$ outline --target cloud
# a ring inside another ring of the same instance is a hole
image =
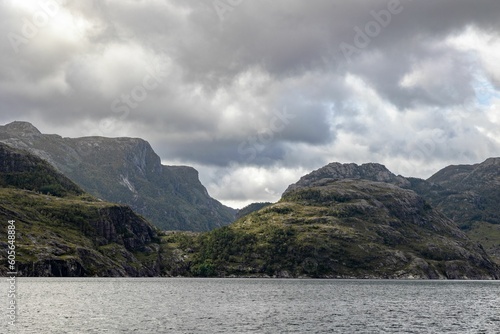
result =
[[[0,3],[0,34],[4,36],[0,45],[0,123],[16,120],[31,121],[44,132],[73,136],[97,135],[142,137],[150,141],[163,160],[196,166],[212,195],[226,203],[278,199],[281,191],[305,173],[333,161],[350,162],[381,162],[400,174],[426,177],[447,164],[477,162],[498,154],[500,144],[498,134],[498,91],[500,76],[499,2],[494,0],[466,1],[357,0],[346,2],[318,0],[311,3],[295,0],[225,2],[230,8],[221,15],[210,1],[179,2],[166,0],[88,1],[42,0]],[[347,57],[341,46],[349,44],[358,50]]]

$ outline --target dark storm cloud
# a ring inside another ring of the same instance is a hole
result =
[[[81,135],[134,136],[149,139],[164,160],[195,164],[206,175],[224,171],[224,181],[207,177],[208,186],[222,199],[230,198],[234,182],[248,191],[248,199],[258,199],[261,188],[242,186],[247,174],[258,175],[274,186],[264,192],[272,197],[295,176],[334,160],[364,162],[373,161],[386,163],[394,169],[402,168],[402,161],[410,161],[404,170],[424,174],[434,167],[460,160],[465,162],[493,155],[499,147],[496,88],[500,80],[500,70],[496,61],[500,53],[499,22],[500,2],[493,0],[470,1],[462,0],[421,1],[413,0],[358,0],[354,1],[246,0],[235,2],[222,0],[224,11],[213,1],[124,0],[84,1],[43,0],[18,2],[5,1],[0,4],[0,64],[0,122],[5,123],[18,118],[31,121],[44,130],[70,136]],[[285,122],[278,123],[275,116],[284,110],[291,115]],[[271,182],[273,173],[287,176]],[[478,105],[478,96],[487,103]]]

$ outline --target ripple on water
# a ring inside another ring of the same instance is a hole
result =
[[[464,281],[396,281],[364,280],[299,280],[253,279],[71,279],[37,278],[33,279],[18,279],[18,322],[15,333],[245,333],[469,333],[497,333],[500,326],[500,282]],[[6,290],[2,281],[0,289]]]

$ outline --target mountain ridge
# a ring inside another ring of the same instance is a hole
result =
[[[295,183],[291,185],[285,190],[284,194],[297,188],[310,186],[331,180],[348,179],[363,179],[372,181],[389,183],[404,187],[409,187],[409,182],[403,176],[397,176],[391,172],[383,165],[376,163],[367,163],[360,165],[353,163],[344,164],[337,162],[332,162],[325,166],[311,172],[302,177]]]
[[[112,138],[100,137],[64,138],[60,136],[42,134],[32,124],[25,122],[14,122],[0,127],[0,141],[17,148],[25,149],[47,161],[60,171],[93,195],[106,200],[129,205],[137,212],[143,215],[158,227],[168,230],[181,230],[206,231],[229,224],[235,219],[236,210],[225,206],[216,200],[210,197],[206,189],[199,180],[198,173],[194,168],[186,166],[166,166],[161,164],[161,160],[147,141],[139,138]]]
[[[160,232],[126,206],[101,201],[87,194],[44,160],[29,153],[0,143],[0,225],[5,229],[7,220],[16,219],[18,272],[20,276],[169,276],[276,277],[429,279],[500,279],[500,268],[480,245],[470,238],[451,220],[435,209],[421,196],[411,189],[397,186],[402,183],[379,164],[335,166],[336,174],[301,178],[308,181],[286,192],[278,203],[257,203],[244,209],[249,213],[234,223],[205,233],[181,232]],[[180,172],[197,173],[194,169],[179,168]],[[356,175],[377,180],[343,177]],[[0,265],[0,274],[5,275],[7,267]],[[148,166],[139,164],[140,169],[147,174]],[[4,255],[0,253],[0,263],[6,263]],[[8,243],[0,242],[0,248],[6,248]],[[348,170],[343,176],[338,170]],[[407,180],[412,187],[414,180]],[[430,182],[421,180],[425,186]]]

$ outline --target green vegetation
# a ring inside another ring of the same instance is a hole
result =
[[[68,195],[80,195],[84,193],[78,186],[61,174],[53,170],[52,166],[46,162],[42,160],[30,155],[23,151],[13,149],[3,144],[0,144],[0,157],[4,157],[0,162],[0,187],[8,187],[20,189],[25,189],[61,197]]]
[[[484,214],[461,227],[466,228],[471,240],[450,220],[431,206],[442,194],[456,195],[460,189],[446,190],[451,184],[442,177],[440,186],[416,179],[405,179],[393,176],[380,165],[372,164],[364,166],[329,164],[328,171],[338,176],[334,179],[322,170],[290,187],[277,204],[257,203],[241,210],[242,217],[233,224],[204,233],[166,231],[160,232],[126,206],[105,202],[87,194],[44,161],[29,154],[0,144],[0,228],[5,230],[9,220],[16,220],[16,256],[19,276],[176,276],[221,277],[236,276],[273,277],[374,278],[463,278],[488,279],[500,277],[499,268],[476,241],[482,242],[491,254],[499,254],[500,225],[484,218],[493,216]],[[490,200],[496,196],[483,193],[479,202],[481,210],[491,208]],[[179,182],[196,171],[179,168]],[[184,192],[186,188],[170,184],[170,190],[189,196],[192,192]],[[0,275],[7,272],[4,251],[0,256]],[[335,168],[357,177],[353,179],[341,179]],[[410,189],[402,189],[400,185],[430,194],[425,200]],[[0,249],[9,245],[0,240]],[[454,205],[460,210],[467,206]]]
[[[241,218],[251,213],[259,210],[263,208],[272,204],[274,203],[266,202],[259,202],[257,203],[252,203],[243,208],[237,211],[236,218],[237,219]]]
[[[474,241],[481,244],[485,249],[490,256],[500,265],[500,224],[493,224],[485,222],[474,222],[470,228],[466,230],[466,234]]]
[[[473,240],[481,243],[493,258],[500,263],[500,235],[497,230],[500,225],[500,211],[498,207],[500,200],[500,158],[490,158],[482,163],[474,165],[467,165],[449,166],[441,170],[432,176],[426,181],[417,179],[410,179],[414,190],[429,201],[429,203],[450,218]]]
[[[81,196],[59,197],[38,194],[31,191],[5,188],[0,190],[0,228],[6,231],[8,220],[16,220],[16,259],[20,276],[130,276],[159,274],[154,267],[159,255],[155,252],[154,239],[142,244],[136,240],[144,239],[148,240],[149,235],[154,235],[154,230],[144,221],[132,213],[128,208],[109,203],[93,200]],[[5,254],[1,253],[0,260],[2,264],[6,263]],[[138,231],[136,224],[141,224],[144,231]],[[7,270],[0,265],[0,273]],[[134,243],[128,243],[132,239]]]
[[[281,201],[244,217],[233,224],[204,234],[190,236],[187,242],[175,244],[183,253],[189,269],[185,274],[196,276],[241,276],[367,278],[400,278],[409,277],[432,278],[485,278],[498,277],[498,267],[491,261],[483,250],[470,240],[450,221],[435,211],[424,201],[413,192],[382,183],[359,180],[332,181],[320,187],[306,187],[288,192]]]
[[[16,240],[16,259],[19,276],[123,276],[158,275],[160,270],[156,267],[159,260],[156,232],[143,218],[137,216],[127,207],[100,201],[86,194],[72,182],[57,172],[44,161],[25,152],[15,150],[0,144],[0,179],[2,183],[0,189],[0,227],[3,231],[7,230],[8,221],[15,220]],[[6,252],[1,252],[0,257],[0,273],[6,273]],[[0,247],[5,248],[9,245],[5,241],[0,241]]]

